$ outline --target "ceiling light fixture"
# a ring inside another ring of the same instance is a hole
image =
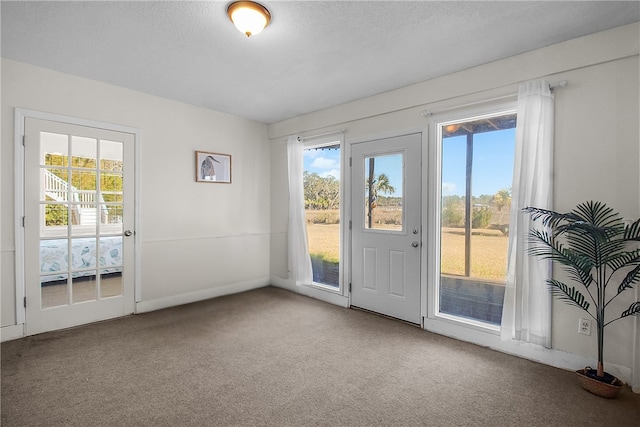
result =
[[[249,37],[260,33],[269,23],[271,19],[271,16],[269,12],[264,6],[252,1],[237,1],[230,4],[227,9],[228,16],[238,30]]]

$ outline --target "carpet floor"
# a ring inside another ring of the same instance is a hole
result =
[[[1,426],[19,426],[566,426],[640,426],[640,396],[625,387],[618,399],[608,400],[590,394],[579,387],[575,374],[438,335],[404,323],[362,311],[346,309],[271,287],[210,300],[2,343]]]

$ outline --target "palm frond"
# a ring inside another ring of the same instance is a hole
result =
[[[640,280],[640,264],[632,270],[627,274],[620,284],[618,288],[618,294],[624,291],[633,287],[631,286]]]
[[[546,282],[550,290],[554,295],[560,299],[565,300],[568,304],[576,306],[588,312],[590,304],[585,298],[583,294],[574,287],[570,287],[562,282],[554,279],[550,279],[546,281]]]
[[[585,235],[578,235],[573,233],[565,237],[566,242],[570,248],[571,247],[574,252],[582,254],[584,257],[588,257],[592,262],[596,266],[599,262],[598,255],[601,251],[598,251],[598,243],[594,239],[589,236]]]
[[[607,265],[612,271],[616,271],[622,268],[626,267],[640,264],[640,248],[635,250],[626,252],[618,252],[611,255],[607,257]]]
[[[607,263],[610,255],[625,250],[626,243],[621,237],[624,233],[624,226],[619,217],[613,217],[610,215],[604,218],[605,225],[597,225],[585,222],[575,222],[571,224],[564,224],[559,227],[558,234],[562,233],[569,246],[591,258],[595,267],[599,267]],[[597,214],[593,213],[595,220],[598,220]]]
[[[554,236],[545,230],[534,229],[529,229],[528,236],[528,240],[531,245],[529,248],[529,252],[533,254],[533,251],[542,252],[538,255],[542,256],[546,252],[555,252],[556,246],[560,244],[554,240]]]
[[[631,224],[626,226],[624,230],[624,234],[623,236],[624,240],[629,241],[640,241],[640,219],[637,220]]]
[[[623,240],[620,236],[620,238],[616,238],[600,244],[599,246],[602,251],[609,254],[613,254],[625,252],[628,252],[627,248],[628,242]]]
[[[599,247],[613,241],[618,241],[617,236],[623,233],[624,228],[622,226],[611,228],[585,223],[580,223],[576,222],[562,228],[562,233],[571,244],[581,248],[586,252],[591,252],[595,250]]]
[[[533,229],[529,231],[529,242],[532,244],[527,249],[528,254],[557,262],[565,266],[571,278],[581,283],[587,288],[595,281],[591,273],[594,263],[590,257],[581,252],[564,247],[563,244],[557,241],[547,231],[541,230]]]
[[[597,227],[613,227],[617,223],[622,223],[622,219],[619,214],[602,202],[596,201],[588,201],[577,205],[572,212],[573,212],[578,216],[582,217],[584,222],[592,224]]]
[[[634,315],[640,315],[640,301],[639,301],[632,303],[628,309],[622,312],[621,316],[619,317],[621,318]]]
[[[536,221],[540,219],[542,220],[542,224],[547,227],[556,228],[560,223],[565,222],[578,221],[582,219],[573,213],[560,213],[545,209],[533,207],[526,207],[521,210],[524,212],[531,215],[532,220]]]

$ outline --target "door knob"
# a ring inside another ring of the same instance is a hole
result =
[[[413,241],[411,244],[411,246],[415,248],[419,246],[419,242],[417,241]]]
[[[124,230],[124,235],[128,237],[132,235],[134,233],[130,230],[126,230],[125,232]]]

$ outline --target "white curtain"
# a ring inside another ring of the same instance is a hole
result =
[[[535,81],[520,85],[518,97],[515,158],[512,193],[508,253],[508,268],[502,322],[502,340],[512,339],[542,345],[549,348],[551,344],[551,296],[545,283],[551,274],[551,263],[528,255],[527,250],[527,234],[534,225],[529,216],[522,212],[522,208],[529,206],[552,209],[553,141],[554,100],[548,83],[544,81]]]
[[[295,280],[296,285],[307,284],[311,284],[313,278],[311,260],[309,255],[304,206],[303,171],[303,143],[295,136],[289,136],[287,143],[288,167],[289,195],[288,249],[288,258],[290,277]]]

